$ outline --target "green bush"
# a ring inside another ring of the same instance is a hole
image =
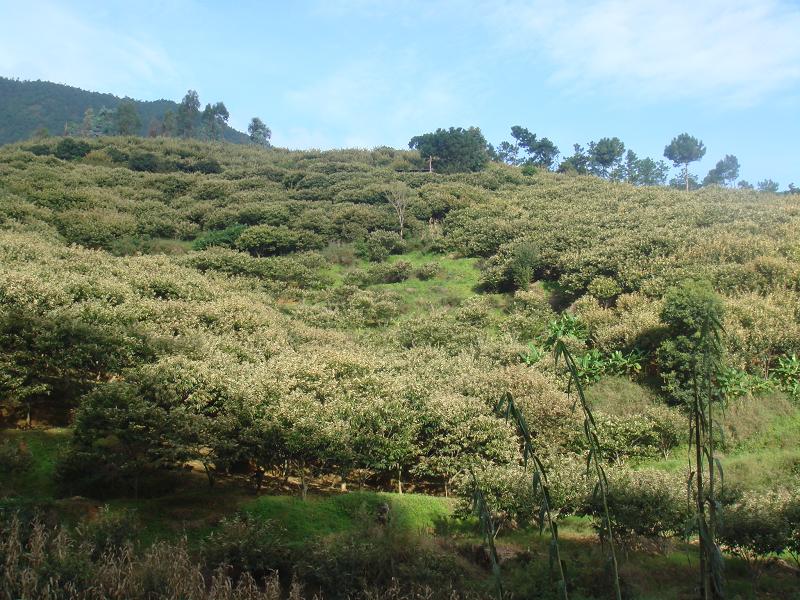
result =
[[[253,256],[266,256],[277,255],[308,250],[320,249],[324,247],[325,241],[322,237],[308,231],[294,230],[284,226],[259,225],[247,229],[241,233],[236,242],[237,248],[250,252]]]
[[[378,230],[371,233],[364,239],[358,241],[355,246],[355,253],[359,257],[372,262],[380,262],[386,259],[390,255],[404,252],[406,247],[405,243],[397,233],[383,230]]]
[[[76,536],[82,542],[88,544],[91,549],[91,555],[94,561],[104,555],[119,553],[122,549],[135,543],[139,528],[139,523],[135,513],[127,509],[112,511],[106,504],[92,520],[80,523],[76,530]]]
[[[62,212],[58,218],[58,227],[67,242],[79,244],[88,248],[96,248],[111,249],[116,240],[134,233],[136,226],[136,221],[131,215],[107,209],[97,209],[87,210],[71,210]]]
[[[399,586],[401,590],[413,589],[418,586],[428,586],[440,590],[452,587],[459,588],[466,574],[463,567],[453,555],[444,553],[419,535],[400,532],[390,526],[383,528],[375,526],[360,532],[333,536],[315,545],[303,559],[299,567],[299,574],[308,584],[322,592],[326,598],[341,599],[350,598],[355,591],[371,588],[384,588],[393,584]],[[365,519],[375,519],[369,514]]]
[[[148,152],[137,152],[132,154],[131,154],[128,160],[128,167],[132,170],[137,171],[150,172],[154,173],[160,171],[162,167],[160,160],[155,154]]]
[[[388,263],[371,266],[367,272],[369,281],[375,284],[386,284],[402,282],[406,280],[410,277],[412,270],[412,264],[406,261],[398,261],[390,264]]]
[[[262,519],[245,513],[241,513],[232,517],[223,519],[211,534],[202,540],[200,547],[201,556],[208,569],[213,570],[219,568],[231,569],[234,580],[238,579],[245,573],[251,575],[255,580],[260,581],[277,571],[284,576],[291,576],[291,556],[285,531],[274,521]]]
[[[540,489],[533,491],[533,469],[515,465],[484,463],[474,471],[477,483],[501,526],[513,528],[539,525],[543,500]],[[591,489],[584,462],[578,455],[561,454],[557,456],[545,456],[543,461],[547,476],[550,493],[550,507],[554,518],[581,513],[585,508]],[[457,491],[462,500],[457,511],[458,515],[465,516],[471,513],[470,499],[475,485],[470,476],[465,475],[458,480]]]
[[[414,276],[421,281],[426,281],[434,278],[441,272],[441,266],[436,262],[430,262],[418,266],[414,272]]]
[[[280,282],[303,288],[317,288],[329,283],[329,279],[318,272],[321,266],[317,264],[306,254],[257,258],[244,253],[217,247],[213,247],[185,258],[186,264],[195,268],[202,272],[215,271],[232,275],[249,276],[275,282]]]
[[[596,417],[604,454],[606,459],[619,462],[635,457],[665,457],[684,440],[685,419],[677,412],[658,405],[654,405],[645,409],[639,414],[632,414],[624,416],[614,416],[598,413]]]
[[[193,250],[203,250],[215,246],[219,246],[227,248],[231,248],[236,246],[237,241],[243,232],[247,229],[247,225],[233,225],[221,230],[212,230],[205,232],[197,237],[192,244]]]
[[[68,137],[63,139],[56,145],[54,154],[58,158],[65,160],[73,160],[81,158],[87,155],[91,151],[91,146],[86,142],[82,140],[77,140]]]
[[[707,355],[712,364],[719,362],[719,350],[714,347],[713,342],[708,335],[701,335],[705,327],[714,320],[721,322],[724,308],[721,300],[707,281],[687,281],[667,291],[661,317],[668,329],[668,338],[661,343],[656,354],[656,361],[664,384],[663,389],[675,400],[687,402],[692,397],[693,379],[700,371],[702,357]]]
[[[616,469],[608,474],[609,484],[609,508],[615,534],[624,538],[630,543],[637,537],[652,538],[663,538],[680,535],[684,532],[691,515],[687,503],[685,478],[678,473],[671,473],[655,470],[630,470]],[[598,515],[604,514],[598,498],[592,498],[592,513]]]
[[[183,170],[190,172],[197,172],[205,174],[217,174],[222,172],[222,166],[215,158],[203,158],[198,160],[197,160],[192,164],[186,165]]]
[[[606,303],[608,303],[615,299],[622,291],[622,290],[618,283],[613,278],[605,276],[597,276],[588,284],[588,292],[596,298]]]
[[[33,458],[30,451],[24,443],[20,442],[15,442],[9,439],[0,442],[0,473],[10,474],[22,473],[30,469],[33,464]]]
[[[793,547],[796,552],[796,537],[798,529],[798,494],[785,491],[776,491],[767,493],[745,492],[737,502],[724,507],[718,534],[719,542],[731,552],[743,558],[751,568],[757,568],[762,559],[778,555]]]

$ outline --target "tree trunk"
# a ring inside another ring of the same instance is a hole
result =
[[[211,470],[209,465],[205,462],[203,462],[203,466],[207,477],[208,478],[209,488],[213,488],[215,481],[215,479],[212,470]]]
[[[284,463],[282,471],[283,483],[284,487],[288,484],[289,472],[289,464],[287,459]]]
[[[398,494],[402,494],[403,493],[402,484],[402,467],[398,466]]]
[[[688,167],[688,163],[685,163],[684,168],[685,188],[686,191],[689,191],[689,180]]]
[[[701,431],[702,421],[701,417],[699,396],[696,381],[695,383],[694,413],[695,427],[695,456],[696,464],[695,468],[697,485],[697,505],[698,533],[700,538],[699,549],[699,569],[700,575],[701,597],[706,600],[710,599],[710,582],[705,544],[705,540],[703,538],[702,529],[705,525],[705,505],[704,498],[701,435]]]

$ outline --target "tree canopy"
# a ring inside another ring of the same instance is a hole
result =
[[[498,146],[497,155],[502,161],[512,165],[531,165],[547,169],[552,168],[559,153],[558,149],[552,141],[547,138],[538,138],[536,134],[521,126],[516,125],[511,128],[511,135],[515,142],[502,141]]]
[[[683,166],[684,170],[683,174],[685,183],[685,188],[688,192],[690,185],[688,166],[690,163],[702,159],[706,152],[706,148],[702,142],[686,133],[682,133],[673,139],[664,149],[664,157],[673,162],[676,167]]]
[[[258,117],[253,117],[248,127],[248,131],[250,142],[256,145],[267,147],[270,145],[271,131],[269,127]]]
[[[116,113],[116,122],[117,132],[121,135],[135,135],[140,129],[142,125],[140,117],[133,102],[125,100],[118,107]]]
[[[715,167],[710,170],[703,181],[703,185],[718,185],[729,186],[733,184],[738,177],[740,165],[737,158],[733,155],[727,155],[716,163]]]
[[[478,127],[471,127],[467,129],[452,127],[448,129],[438,129],[434,132],[415,136],[409,142],[409,147],[418,150],[423,159],[431,158],[434,170],[444,173],[479,171],[483,169],[489,161],[488,143]]]
[[[625,151],[625,145],[618,137],[611,138],[602,138],[597,142],[589,142],[589,151],[590,167],[592,171],[604,177],[606,177],[611,169],[619,164]]]

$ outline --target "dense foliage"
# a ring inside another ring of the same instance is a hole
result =
[[[711,312],[724,321],[723,348],[713,382],[738,414],[737,402],[780,407],[787,420],[796,419],[800,346],[800,205],[798,197],[712,187],[695,192],[612,183],[594,177],[535,172],[493,163],[480,173],[417,172],[420,153],[387,149],[305,152],[162,138],[104,137],[83,140],[47,138],[0,148],[0,417],[9,424],[64,423],[75,427],[72,440],[56,471],[63,494],[152,496],[163,490],[165,473],[179,473],[186,464],[202,469],[211,484],[233,472],[295,477],[304,496],[310,482],[321,477],[398,488],[413,482],[467,494],[477,481],[502,525],[521,526],[540,521],[541,499],[525,468],[517,427],[496,414],[497,401],[508,391],[529,425],[532,443],[549,475],[554,516],[599,514],[585,471],[586,452],[606,466],[610,521],[625,544],[682,534],[687,517],[686,474],[652,467],[688,442],[685,402],[696,368],[698,315]],[[734,481],[725,499],[735,520],[719,531],[725,547],[741,552],[784,552],[791,542],[762,543],[750,524],[761,509]],[[601,397],[593,408],[596,445],[585,437],[562,365],[550,353],[560,343],[575,357],[575,377],[591,392],[611,382],[634,389],[631,405],[619,406],[621,392]],[[781,536],[796,526],[796,474],[787,469],[780,501],[766,503]],[[731,418],[723,450],[760,439]],[[244,565],[241,546],[220,534],[213,552]],[[359,540],[340,540],[365,560],[381,550]],[[2,447],[8,469],[24,467],[24,451]],[[401,221],[391,193],[400,187],[407,201]],[[621,156],[622,147],[607,139],[608,153]],[[230,522],[231,532],[249,529],[246,523]]]
[[[120,98],[111,94],[92,92],[65,85],[43,81],[24,81],[0,77],[0,144],[27,139],[43,128],[54,135],[61,134],[70,123],[80,130],[86,118],[87,110],[91,111],[92,119],[102,116],[104,110],[111,111],[126,105],[135,111],[136,118],[130,117],[120,133],[147,135],[151,122],[164,120],[165,114],[177,112],[178,104],[170,100],[142,101]],[[225,125],[224,134],[226,140],[243,144],[249,140],[246,135]]]

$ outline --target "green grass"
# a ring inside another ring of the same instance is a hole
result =
[[[53,479],[54,470],[59,456],[66,447],[71,436],[71,430],[62,428],[42,430],[0,430],[0,441],[8,439],[15,443],[24,442],[31,454],[32,464],[30,468],[21,473],[5,475],[0,483],[0,495],[16,495],[32,501],[41,501],[53,499],[57,493]]]
[[[305,501],[293,496],[262,496],[244,504],[243,510],[260,518],[274,520],[286,529],[289,538],[296,541],[306,541],[316,537],[359,529],[376,520],[379,506],[386,502],[390,507],[390,518],[401,530],[417,532],[432,532],[438,521],[448,518],[452,511],[453,501],[447,499],[422,495],[362,492],[320,497],[311,496]]]
[[[592,406],[610,415],[625,416],[632,414],[655,403],[657,399],[651,390],[625,377],[609,376],[590,386],[586,390],[586,397],[591,402]]]
[[[281,524],[291,545],[301,550],[323,536],[364,532],[376,520],[380,504],[389,503],[391,519],[398,531],[419,534],[427,538],[442,540],[442,548],[469,548],[481,539],[473,521],[453,518],[455,500],[424,495],[371,492],[310,496],[305,502],[296,496],[278,495],[252,496],[233,482],[208,489],[201,474],[184,479],[180,489],[163,497],[136,500],[120,499],[107,502],[112,511],[133,510],[141,526],[136,533],[137,546],[144,547],[160,540],[175,540],[185,535],[192,548],[216,528],[221,519],[240,511]],[[666,553],[632,550],[621,560],[621,573],[636,598],[663,600],[691,595],[697,569],[695,549],[674,541]],[[506,558],[503,567],[504,582],[519,596],[550,592],[548,534],[540,535],[537,529],[505,530],[496,542]],[[51,475],[58,456],[69,440],[70,430],[58,429],[46,431],[3,431],[3,437],[26,443],[35,461],[28,472],[2,480],[3,492],[16,494],[28,501],[52,501],[56,497]],[[574,598],[602,597],[606,587],[602,580],[603,558],[590,517],[567,517],[558,526]],[[747,487],[766,487],[793,470],[800,474],[800,453],[795,449],[770,449],[739,451],[723,458],[728,480],[747,483]],[[771,567],[765,576],[754,578],[740,559],[726,557],[729,596],[744,598],[791,598],[797,577],[785,568]],[[61,511],[63,523],[74,523],[79,519],[68,500],[51,502],[51,508]],[[654,462],[661,468],[685,468],[684,453],[676,452],[674,460]],[[476,585],[480,585],[483,577],[490,583],[488,572],[477,572]]]
[[[480,273],[476,266],[477,258],[456,258],[446,255],[414,251],[388,257],[386,262],[391,264],[401,261],[409,262],[414,269],[422,265],[435,262],[440,266],[440,272],[436,277],[424,281],[418,279],[413,275],[405,281],[397,283],[371,285],[369,289],[380,289],[392,291],[398,294],[410,310],[421,310],[436,306],[454,305],[475,294],[475,289],[479,282]],[[348,271],[356,269],[366,269],[375,264],[357,258],[350,266],[334,265],[325,271],[336,283],[340,283]]]

